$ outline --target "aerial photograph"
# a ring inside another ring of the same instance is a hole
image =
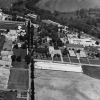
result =
[[[58,100],[100,100],[100,0],[0,0],[0,100]]]

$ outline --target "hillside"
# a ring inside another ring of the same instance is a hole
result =
[[[27,1],[25,0],[0,0],[0,8],[4,8],[9,9],[12,5],[13,3],[23,1]]]
[[[90,8],[94,8],[98,7],[96,8],[100,7],[100,0],[41,0],[35,5],[38,7],[43,9],[52,11],[52,12],[56,10],[57,11],[63,12],[67,12],[74,11],[81,8],[88,8],[86,9]]]
[[[19,0],[0,0],[0,8],[5,8],[9,9],[11,6],[11,4]]]
[[[56,10],[57,11],[63,12],[67,12],[74,11],[81,8],[96,8],[100,7],[100,0],[23,0],[31,3],[28,5],[33,6],[36,2],[36,6],[42,9],[52,11],[52,12]],[[5,8],[10,8],[12,3],[16,2],[17,1],[22,1],[20,0],[0,0],[0,7]]]

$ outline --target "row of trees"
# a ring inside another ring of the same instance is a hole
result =
[[[49,11],[40,9],[34,5],[40,0],[30,0],[26,2],[25,1],[25,6],[27,8],[34,11],[34,12],[40,16],[40,19],[50,19],[57,22],[57,21],[60,22],[65,25],[69,25],[69,27],[73,27],[79,30],[79,31],[83,31],[88,34],[93,35],[99,38],[100,38],[99,33],[100,33],[100,29],[99,31],[97,28],[94,27],[98,27],[98,23],[100,23],[100,18],[96,18],[98,19],[94,18],[88,17],[88,13],[89,11],[85,9],[81,9],[76,11],[76,16],[79,16],[79,18],[74,18],[74,19],[72,18],[68,19],[58,18],[58,16],[62,13],[55,11],[53,14]],[[21,0],[17,3],[13,4],[13,7],[12,8],[16,10],[22,9],[25,8],[21,6],[22,8],[19,7],[19,5],[23,5],[24,3],[24,2],[21,2],[24,0]],[[51,27],[51,30],[48,26],[48,30],[49,34],[52,29]]]

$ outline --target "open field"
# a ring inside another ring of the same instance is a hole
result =
[[[0,29],[18,29],[18,26],[21,25],[23,29],[24,27],[25,29],[25,26],[23,22],[22,23],[20,22],[7,21],[0,21]]]
[[[12,69],[10,71],[10,75],[8,83],[8,89],[14,89],[23,90],[27,90],[28,89],[29,75],[28,77],[29,73],[28,75],[28,70]]]
[[[56,71],[44,70],[37,70],[36,68],[35,73],[35,80],[34,78],[35,86],[35,100],[99,100],[100,98],[100,80],[92,78],[86,75],[81,73],[67,72]]]

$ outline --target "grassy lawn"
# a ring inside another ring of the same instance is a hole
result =
[[[70,58],[71,62],[74,63],[79,63],[78,59],[72,58]]]
[[[42,56],[42,54],[40,53],[34,53],[34,59],[47,60],[52,60],[52,58],[50,57]]]
[[[71,59],[77,59],[77,56],[70,56]]]
[[[70,62],[68,57],[63,57],[63,61],[66,62]]]
[[[86,59],[88,58],[80,58],[80,62],[83,64],[89,64],[88,60]]]
[[[56,61],[61,61],[61,58],[59,57],[53,57],[53,60]]]
[[[90,59],[92,60],[89,59],[90,64],[93,64],[100,65],[100,60],[94,60]]]
[[[28,70],[21,70],[11,69],[10,71],[10,75],[8,83],[8,88],[11,89],[18,89],[21,90],[19,89],[23,90],[27,90],[28,88],[29,77],[28,74]]]
[[[68,55],[61,55],[64,57],[68,57]]]
[[[27,50],[25,49],[20,48],[16,49],[15,48],[13,49],[14,55],[19,56],[21,56],[21,58],[25,58],[25,57],[27,54]]]
[[[12,66],[15,68],[22,68],[27,69],[28,67],[27,63],[23,61],[19,62],[16,61],[12,62]]]
[[[14,23],[9,23],[11,24],[5,23],[0,23],[0,29],[18,29],[18,24]],[[22,26],[23,30],[25,27],[23,24]]]

